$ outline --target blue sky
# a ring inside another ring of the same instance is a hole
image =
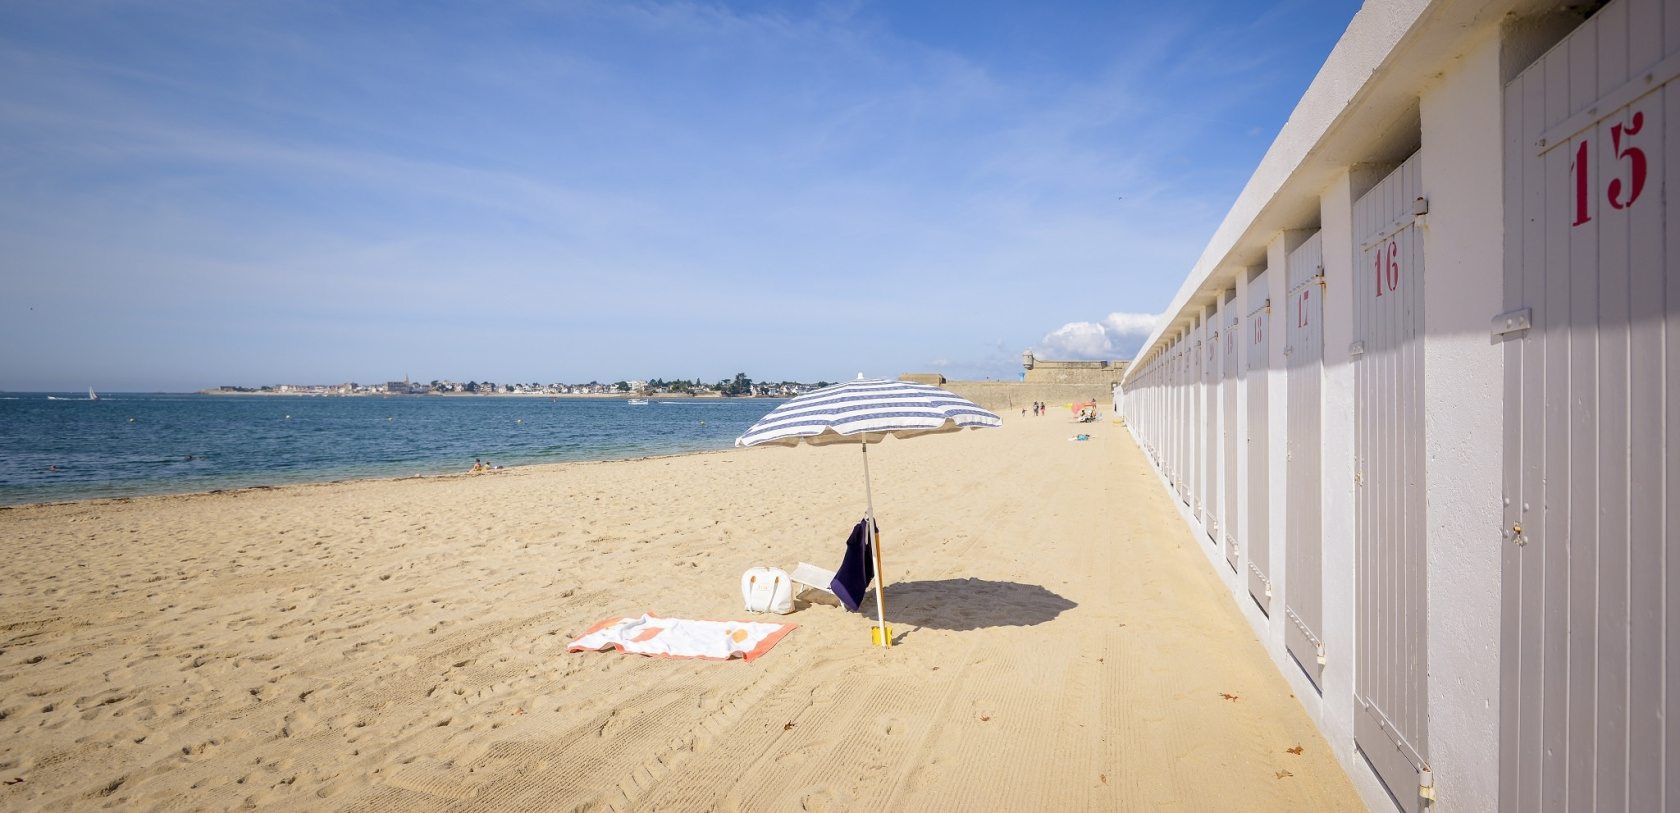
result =
[[[0,5],[0,390],[189,390],[222,384],[371,382],[397,378],[540,382],[664,378],[808,380],[935,370],[951,378],[1014,378],[1025,348],[1049,357],[1127,357],[1163,309],[1355,11],[1356,2],[616,2],[23,2]]]

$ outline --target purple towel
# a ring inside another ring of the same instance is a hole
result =
[[[866,533],[866,519],[859,522],[853,529],[846,543],[846,554],[830,586],[833,592],[848,609],[857,611],[874,575],[873,549],[870,534]],[[878,523],[875,529],[879,532]]]

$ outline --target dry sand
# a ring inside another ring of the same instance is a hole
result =
[[[800,627],[756,662],[697,662],[565,650],[570,639],[604,617],[650,612],[674,617],[743,618],[738,575],[750,565],[837,564],[845,535],[864,510],[858,447],[756,449],[646,460],[529,468],[485,475],[348,483],[0,510],[0,780],[0,809],[520,810],[1361,810],[1355,791],[1219,583],[1127,433],[1108,423],[1079,427],[1057,417],[1009,417],[1002,429],[883,443],[869,452],[889,583],[886,607],[900,644],[887,652],[871,646],[867,618],[816,602],[785,618]]]

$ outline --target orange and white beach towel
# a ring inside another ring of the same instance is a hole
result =
[[[656,657],[725,660],[736,657],[750,661],[762,655],[795,628],[795,624],[752,621],[720,621],[662,618],[647,613],[639,617],[619,617],[602,620],[569,644],[568,651],[573,652],[616,648],[624,652]]]

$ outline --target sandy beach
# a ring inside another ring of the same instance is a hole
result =
[[[665,458],[524,468],[495,473],[0,509],[7,556],[0,580],[0,801],[5,810],[69,809],[462,810],[1362,810],[1358,795],[1225,592],[1124,428],[1107,423],[1079,426],[1056,412],[1045,418],[1009,416],[1001,429],[883,443],[869,451],[876,507],[884,538],[888,616],[899,641],[890,651],[870,646],[870,620],[827,603],[804,603],[788,617],[744,613],[738,579],[748,566],[838,565],[845,535],[864,510],[858,447],[752,449]],[[799,627],[753,663],[655,659],[610,652],[567,653],[566,644],[601,619],[645,613],[687,618],[785,620]]]

